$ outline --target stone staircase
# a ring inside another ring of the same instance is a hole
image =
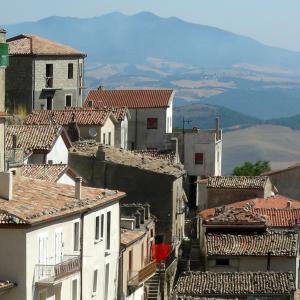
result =
[[[155,274],[155,275],[148,279],[145,283],[145,285],[148,289],[148,295],[147,299],[150,300],[159,300],[161,299],[160,294],[160,276],[157,271]]]

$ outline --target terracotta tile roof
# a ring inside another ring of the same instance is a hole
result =
[[[117,120],[122,121],[125,119],[126,115],[130,118],[129,111],[127,107],[116,107],[112,108],[107,108],[112,111],[115,116],[116,116]]]
[[[75,190],[74,186],[63,184],[53,183],[41,180],[37,180],[23,177],[13,176],[13,199],[9,201],[5,199],[0,199],[0,226],[11,224],[17,225],[21,224],[34,225],[42,222],[46,222],[78,213],[112,202],[117,201],[125,196],[123,192],[87,187],[82,186],[82,198],[79,200],[75,198]]]
[[[268,178],[267,176],[218,176],[214,177],[209,177],[208,180],[207,187],[210,188],[217,188],[242,189],[263,189],[265,186],[267,182]]]
[[[108,118],[112,115],[112,111],[106,110],[86,109],[78,108],[72,107],[74,108],[70,108],[62,110],[35,110],[24,119],[24,124],[31,125],[40,125],[51,124],[67,125],[74,121],[79,125],[96,125],[103,126]]]
[[[34,165],[26,165],[22,166],[21,171],[22,176],[34,179],[45,180],[49,182],[57,182],[61,176],[67,172],[68,168],[68,166],[64,164],[55,164],[51,165],[47,164],[36,164]]]
[[[11,116],[6,112],[1,112],[0,110],[0,117],[6,117]]]
[[[138,108],[153,108],[170,107],[170,101],[174,93],[174,90],[91,90],[88,95],[84,103],[84,107],[92,106],[96,108],[111,107],[128,107],[129,109]]]
[[[267,223],[267,218],[258,213],[254,212],[251,207],[247,206],[240,208],[224,207],[220,207],[215,209],[215,214],[211,217],[207,218],[202,222],[206,226],[231,226],[236,225],[241,226],[243,225],[247,227],[251,226],[260,227],[266,227]]]
[[[289,198],[281,195],[275,195],[277,196],[273,196],[266,198],[258,198],[241,201],[229,204],[224,207],[229,208],[242,208],[246,206],[250,206],[253,208],[251,209],[264,208],[272,209],[274,208],[279,209],[283,209],[288,208],[290,205],[294,210],[295,208],[300,209],[300,201],[292,199]],[[211,208],[203,210],[198,215],[205,219],[215,216],[216,209],[221,209],[219,208]]]
[[[86,55],[84,53],[72,48],[49,40],[35,35],[28,35],[22,34],[11,38],[6,41],[9,45],[9,54],[12,55],[61,55],[82,56]]]
[[[267,222],[268,226],[273,227],[292,227],[299,226],[300,224],[300,208],[285,208],[281,209],[275,208],[254,208],[253,211],[263,216],[267,219]]]
[[[124,246],[128,246],[132,244],[143,237],[145,235],[145,231],[139,230],[135,230],[123,229],[122,227],[121,232],[121,244]]]
[[[105,155],[105,161],[111,162],[117,164],[121,166],[127,166],[147,171],[158,173],[177,178],[181,177],[186,174],[185,170],[181,164],[171,164],[170,162],[163,159],[149,157],[130,151],[122,149],[112,147],[100,144],[93,141],[82,141],[73,143],[72,154],[75,154],[88,156],[95,155],[100,146]]]
[[[175,294],[178,296],[188,296],[192,297],[207,296],[224,296],[228,295],[230,296],[234,295],[238,296],[243,295],[291,295],[295,290],[295,279],[293,273],[288,272],[284,273],[274,272],[238,272],[226,273],[220,272],[216,273],[208,272],[186,272],[181,274],[174,289]]]
[[[8,150],[12,149],[13,145],[13,135],[16,134],[17,136],[17,147],[24,149],[25,154],[30,153],[35,150],[46,151],[50,151],[58,137],[61,135],[66,143],[67,147],[71,147],[71,143],[66,133],[61,126],[53,125],[10,125],[6,127],[6,135],[5,139],[6,145],[6,149]]]
[[[296,233],[286,232],[268,232],[263,234],[242,234],[238,235],[228,234],[218,234],[210,233],[206,235],[206,247],[207,255],[212,256],[268,256],[269,252],[273,256],[288,256],[297,257],[298,247],[298,236]]]

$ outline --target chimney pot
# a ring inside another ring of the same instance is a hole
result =
[[[288,200],[290,201],[287,201],[287,208],[292,208],[292,201]]]
[[[76,177],[75,180],[75,198],[79,200],[81,199],[82,185],[82,177]]]
[[[136,221],[136,228],[140,228],[140,221],[141,215],[138,211],[134,214]]]
[[[0,197],[5,199],[8,200],[12,200],[13,196],[13,176],[11,172],[1,172],[0,175]]]

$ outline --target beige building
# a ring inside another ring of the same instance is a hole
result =
[[[119,289],[120,290],[118,299],[130,300],[141,299],[147,299],[146,295],[150,295],[154,292],[149,290],[145,284],[146,280],[155,275],[156,271],[156,263],[152,258],[152,245],[154,245],[155,229],[154,219],[151,215],[149,205],[135,204],[121,204],[121,254],[119,280],[120,284]],[[157,285],[157,292],[159,287]]]
[[[26,117],[24,124],[29,125],[43,125],[58,124],[63,126],[68,133],[72,141],[88,139],[92,139],[104,144],[120,148],[127,148],[128,120],[130,117],[129,112],[127,108],[104,109],[82,108],[77,108],[73,107],[71,108],[67,108],[63,110],[36,110]]]
[[[172,113],[173,100],[175,93],[173,90],[93,90],[89,92],[84,104],[84,107],[92,107],[96,108],[111,107],[128,107],[131,117],[128,124],[128,148],[132,150],[135,149],[143,150],[150,149],[156,149],[158,150],[165,149],[165,134],[172,133]]]
[[[0,241],[1,245],[0,278],[4,278],[13,283],[14,287],[0,297],[5,300],[44,300],[57,299],[88,300],[92,299],[105,300],[112,300],[117,298],[118,266],[120,241],[119,200],[126,195],[122,192],[82,187],[80,178],[77,179],[75,189],[73,186],[15,176],[10,173],[0,173],[0,206],[1,210],[0,223]]]
[[[12,111],[16,111],[21,108],[29,112],[35,109],[62,109],[66,106],[82,106],[84,77],[84,62],[85,54],[68,46],[62,45],[38,36],[21,34],[7,40],[9,46],[10,64],[7,70],[6,84],[7,96]]]
[[[5,118],[7,115],[5,112],[5,75],[6,69],[8,65],[8,46],[6,43],[6,32],[5,30],[0,28],[0,145],[4,145],[5,143],[4,131],[5,122]],[[0,172],[5,170],[4,148],[0,146]]]

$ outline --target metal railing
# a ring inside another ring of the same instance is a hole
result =
[[[49,77],[45,77],[45,88],[53,88],[53,76]]]
[[[150,263],[140,270],[135,272],[131,272],[131,276],[128,281],[128,286],[137,286],[143,282],[151,276],[155,274],[157,265],[155,261],[150,262]]]
[[[81,263],[80,256],[76,256],[66,255],[67,256],[63,256],[62,260],[60,263],[54,264],[40,264],[36,265],[36,282],[49,283],[54,282],[59,279],[74,273],[80,271],[81,267]]]

